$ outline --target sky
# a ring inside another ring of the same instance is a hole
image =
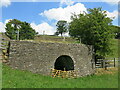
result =
[[[74,13],[78,14],[84,12],[84,11],[87,12],[87,9],[90,8],[95,8],[102,7],[102,10],[106,10],[107,12],[107,16],[111,18],[112,17],[116,17],[113,20],[113,25],[118,25],[118,3],[116,2],[107,2],[107,0],[104,0],[104,2],[82,2],[75,0],[63,0],[56,2],[53,1],[49,2],[45,2],[38,0],[40,1],[35,0],[31,0],[31,2],[26,2],[22,1],[22,2],[19,0],[19,2],[15,2],[8,0],[1,0],[0,9],[2,9],[1,14],[2,12],[2,18],[0,20],[0,32],[5,32],[5,25],[9,20],[13,19],[17,19],[21,21],[25,21],[29,23],[30,23],[31,27],[35,29],[39,34],[43,34],[44,30],[46,35],[53,35],[55,33],[56,29],[56,24],[58,20],[67,20],[65,21],[70,22],[71,20],[70,18],[72,14],[70,13]],[[69,34],[64,34],[67,35]]]

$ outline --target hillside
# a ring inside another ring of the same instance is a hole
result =
[[[65,38],[60,36],[56,36],[48,35],[37,35],[34,39],[34,41],[39,42],[52,42],[65,43],[75,43],[76,41],[76,40],[70,37],[65,37]]]

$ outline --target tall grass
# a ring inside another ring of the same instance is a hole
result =
[[[45,76],[37,74],[34,74],[30,72],[26,71],[16,70],[12,69],[8,66],[7,65],[3,65],[3,78],[2,76],[3,81],[2,84],[3,88],[117,88],[118,86],[118,77],[117,73],[113,74],[107,74],[97,75],[82,77],[75,79],[67,79],[57,78],[53,78],[49,76]]]

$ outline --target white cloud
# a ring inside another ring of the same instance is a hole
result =
[[[87,10],[84,5],[85,4],[78,3],[72,6],[68,6],[64,8],[60,7],[59,8],[55,8],[47,10],[46,10],[42,13],[38,14],[46,17],[49,19],[54,20],[58,20],[56,21],[61,20],[65,20],[69,22],[70,22],[70,20],[72,13],[79,14],[79,13],[83,13],[84,11],[87,12]]]
[[[0,23],[0,32],[5,32],[5,24],[1,22]]]
[[[36,23],[31,23],[31,27],[36,30],[39,34],[43,34],[43,32],[45,31],[44,35],[45,34],[49,35],[53,35],[55,31],[55,28],[49,25],[48,23],[44,22],[38,25],[34,24]]]
[[[107,12],[109,11],[106,12],[107,16],[107,17],[111,18],[116,17],[114,19],[118,18],[118,12],[119,11],[115,10],[112,12]]]
[[[0,7],[5,6],[6,7],[10,5],[11,3],[11,1],[9,0],[0,0]]]
[[[61,0],[60,5],[60,6],[64,5],[68,5],[69,6],[74,4],[74,1],[70,0]]]

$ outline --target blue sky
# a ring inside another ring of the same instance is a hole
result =
[[[15,18],[22,21],[26,21],[30,23],[32,22],[36,22],[34,23],[38,24],[45,20],[46,22],[46,18],[43,17],[39,15],[39,13],[45,11],[43,10],[47,10],[53,8],[57,8],[59,7],[59,3],[53,2],[48,2],[50,3],[44,2],[13,2],[10,6],[6,8],[7,7],[3,7],[2,10],[2,19],[3,23],[6,19],[13,19]]]
[[[104,2],[74,2],[69,5],[65,3],[55,2],[10,2],[12,3],[8,6],[7,7],[3,6],[2,9],[2,21],[0,21],[0,22],[4,24],[6,22],[10,19],[16,19],[30,23],[33,28],[41,35],[44,30],[46,34],[52,34],[56,31],[56,27],[55,26],[57,21],[61,19],[61,18],[67,20],[69,23],[70,19],[70,11],[72,11],[78,13],[79,10],[83,11],[87,9],[88,8],[93,8],[102,7],[102,9],[108,11],[108,16],[116,16],[116,17],[113,22],[114,25],[118,25],[118,21],[117,14],[118,8],[117,4],[111,4]]]

